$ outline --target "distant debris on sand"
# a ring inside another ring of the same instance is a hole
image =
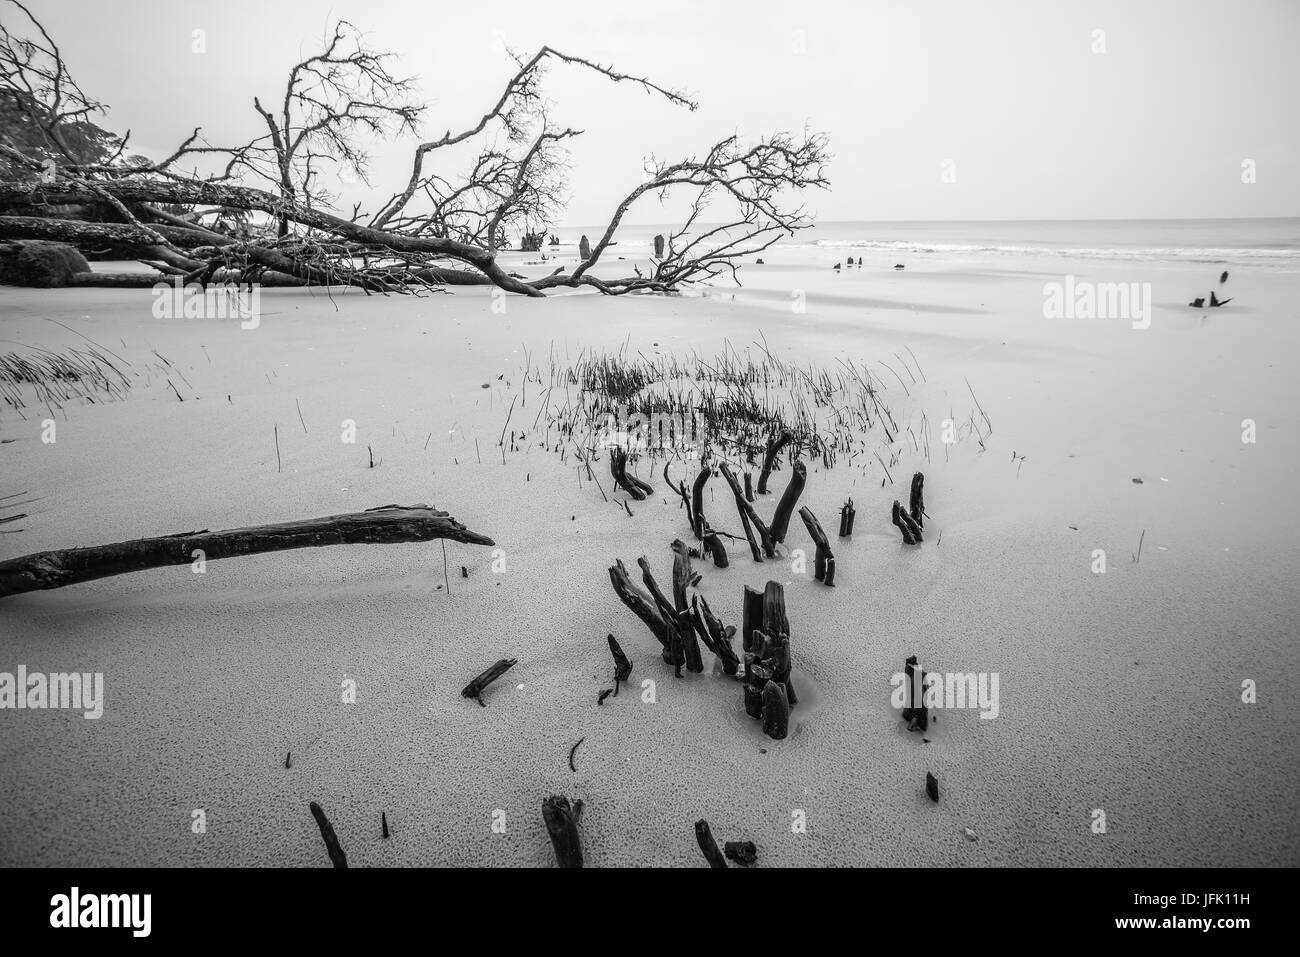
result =
[[[329,856],[335,868],[348,868],[346,855],[339,843],[333,828],[320,806],[315,802],[310,802],[309,808],[316,821]]]
[[[501,659],[472,680],[462,691],[462,697],[475,699],[481,707],[486,707],[485,703],[482,699],[482,695],[488,686],[516,664],[518,659]]]
[[[854,258],[852,257],[848,257],[846,261],[847,265],[851,266],[854,265]]]
[[[1203,308],[1205,304],[1205,297],[1201,297],[1193,300],[1188,304],[1194,308]]]
[[[726,869],[727,865],[722,853],[719,849],[706,820],[702,819],[694,824],[697,842],[706,859],[712,868]]]
[[[1219,280],[1220,284],[1225,283],[1229,277],[1229,273],[1226,270],[1222,272]]]
[[[897,270],[902,270],[906,267],[902,264],[895,264],[894,269]]]
[[[932,773],[927,772],[926,779],[926,793],[932,802],[939,803],[939,791],[937,779]]]
[[[756,263],[758,265],[762,265],[764,264],[764,260],[760,257],[761,258],[757,258]]]
[[[756,862],[756,846],[752,841],[736,842],[729,841],[724,844],[724,853],[727,858],[743,866],[750,866]]]
[[[1220,302],[1213,290],[1210,295],[1210,299],[1209,303],[1210,307],[1219,307],[1225,305],[1233,299],[1231,297]]]
[[[840,271],[842,267],[842,264],[837,262],[833,267],[834,272],[835,271]]]

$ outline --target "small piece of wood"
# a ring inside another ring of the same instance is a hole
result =
[[[768,479],[775,465],[777,458],[782,450],[794,437],[792,432],[788,429],[782,431],[779,435],[769,439],[757,486],[758,495],[768,494]]]
[[[763,704],[763,732],[772,738],[780,741],[788,735],[789,706],[784,687],[771,680],[765,684],[762,694]]]
[[[707,551],[715,567],[726,569],[729,565],[729,559],[726,550],[719,537],[712,529],[706,529],[702,541],[703,548]]]
[[[773,541],[779,543],[784,541],[795,506],[806,484],[806,467],[801,460],[796,460],[793,466],[791,477],[774,513],[770,531]]]
[[[744,492],[746,500],[752,503],[755,499],[752,482],[752,472],[748,471],[744,473]]]
[[[320,806],[314,801],[309,804],[310,810],[316,822],[327,849],[329,857],[335,868],[348,868],[346,855],[339,843],[333,828]]]
[[[628,571],[621,560],[616,560],[616,564],[609,569],[611,582],[618,597],[647,625],[663,647],[664,660],[671,664],[674,663],[668,652],[669,641],[668,624],[660,613],[653,598],[633,582]]]
[[[615,666],[614,678],[615,682],[613,693],[617,695],[620,683],[626,681],[630,675],[632,668],[632,664],[622,649],[612,632],[608,637],[608,645],[614,660]]]
[[[840,518],[839,537],[849,537],[852,533],[855,515],[855,511],[852,500],[850,497],[841,509]]]
[[[616,486],[623,489],[629,496],[635,500],[641,501],[646,499],[648,495],[653,493],[653,488],[631,475],[627,474],[627,452],[619,446],[610,447],[610,469]]]
[[[756,861],[756,846],[752,841],[738,842],[728,842],[724,843],[724,853],[727,858],[743,866],[753,865]]]
[[[909,511],[910,515],[918,527],[923,528],[923,522],[925,514],[923,488],[924,478],[923,473],[917,471],[911,481]]]
[[[382,837],[387,840],[390,836],[388,825],[386,818],[386,813],[381,811],[381,821]]]
[[[700,471],[697,475],[693,484],[691,501],[692,509],[693,530],[697,539],[702,539],[707,528],[707,524],[704,517],[703,498],[703,492],[711,475],[711,468],[706,464],[702,463]]]
[[[664,461],[663,476],[666,484],[676,492],[682,500],[687,514],[688,521],[696,538],[701,537],[696,530],[696,522],[694,518],[692,498],[685,489],[685,482],[674,484],[670,478],[668,471],[669,461]]]
[[[695,823],[695,831],[697,842],[706,859],[712,868],[726,869],[728,865],[711,833],[711,830],[706,820],[702,819]]]
[[[758,592],[748,586],[743,586],[742,599],[742,625],[741,629],[742,647],[742,652],[751,652],[755,651],[754,631],[763,628],[763,593]]]
[[[908,730],[925,732],[928,728],[928,709],[924,702],[924,693],[926,673],[918,665],[917,656],[908,656],[905,662],[905,673],[907,684],[907,697],[908,705],[901,710],[901,718],[908,723]],[[919,682],[915,676],[919,670]]]
[[[834,586],[834,557],[829,545],[828,539],[811,509],[805,506],[800,509],[800,516],[816,546],[815,561],[815,578],[829,586]]]
[[[481,707],[485,707],[485,703],[482,699],[482,695],[486,688],[517,663],[517,659],[510,658],[500,660],[488,668],[470,682],[462,691],[463,697],[476,699]]]
[[[559,866],[563,868],[581,868],[583,864],[583,856],[578,828],[578,818],[581,808],[581,801],[572,807],[566,796],[552,795],[544,800],[542,809],[543,817]]]
[[[449,539],[471,544],[495,545],[492,539],[467,529],[445,512],[421,504],[409,507],[389,505],[370,510],[299,521],[217,531],[190,532],[97,546],[46,551],[0,562],[0,598],[37,590],[50,589],[157,567],[192,564],[196,550],[208,561],[290,549],[346,544],[381,544]]]
[[[927,795],[933,803],[939,803],[939,789],[936,777],[931,773],[927,771],[926,778],[926,783],[925,787]]]

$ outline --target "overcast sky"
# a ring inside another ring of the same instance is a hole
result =
[[[1300,3],[1295,0],[990,0],[655,2],[372,0],[220,0],[30,0],[85,89],[112,107],[105,127],[132,131],[132,152],[165,155],[198,124],[213,142],[247,141],[261,131],[251,100],[279,98],[288,66],[316,50],[329,21],[340,16],[368,32],[373,45],[399,54],[393,71],[416,75],[428,109],[423,131],[429,138],[473,124],[494,101],[513,69],[498,43],[530,53],[543,43],[691,92],[702,104],[695,114],[572,67],[552,67],[547,81],[555,122],[587,131],[573,145],[568,226],[603,223],[622,195],[638,183],[644,155],[674,158],[700,152],[721,135],[810,126],[831,134],[833,190],[810,199],[821,220],[1162,218],[1300,216]],[[390,196],[407,177],[414,138],[373,145],[372,191],[359,184],[342,190],[347,201]],[[649,202],[629,222],[662,222],[668,217]],[[1256,183],[1242,183],[1244,160],[1254,160]],[[204,30],[206,53],[192,52],[194,30]]]

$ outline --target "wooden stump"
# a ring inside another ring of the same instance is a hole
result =
[[[767,484],[768,479],[775,465],[777,458],[782,450],[793,438],[793,433],[788,429],[782,431],[779,436],[773,437],[768,441],[763,464],[760,474],[757,489],[758,494],[768,494]]]
[[[693,509],[692,518],[694,523],[693,530],[697,539],[703,539],[708,526],[704,516],[703,499],[703,491],[711,475],[711,470],[708,465],[702,463],[701,468],[695,479],[692,489],[692,505]]]
[[[695,832],[698,845],[712,868],[726,869],[727,865],[722,853],[719,849],[706,820],[701,819],[695,823]]]
[[[919,528],[923,528],[923,521],[925,512],[923,491],[924,475],[919,471],[914,474],[911,482],[909,510],[910,516]]]
[[[795,506],[806,484],[806,467],[801,460],[796,460],[793,466],[791,477],[774,513],[770,533],[774,543],[784,542]]]
[[[608,645],[614,660],[615,666],[614,679],[615,683],[613,693],[617,696],[620,683],[627,681],[632,669],[632,664],[622,649],[612,632],[608,637]]]
[[[578,826],[582,805],[580,800],[572,806],[566,796],[552,795],[544,800],[542,810],[544,822],[554,850],[558,864],[563,868],[583,868],[583,856]]]
[[[653,494],[653,488],[633,476],[627,474],[627,452],[620,447],[615,446],[610,448],[610,470],[616,486],[623,489],[632,499],[640,501],[646,499],[647,495]]]
[[[751,527],[757,531],[761,540],[763,554],[770,558],[775,557],[775,544],[768,528],[744,496],[734,475],[726,463],[720,463],[719,468],[732,490],[755,561],[762,561]]]
[[[828,539],[815,516],[807,506],[800,508],[800,515],[816,547],[815,564],[815,578],[829,586],[834,586],[834,557],[830,548]]]
[[[735,631],[735,626],[723,626],[720,620],[714,615],[706,600],[698,593],[692,597],[692,608],[697,632],[707,648],[722,662],[724,671],[728,676],[736,676],[740,662],[731,644]]]
[[[839,537],[848,537],[852,534],[855,512],[852,499],[850,497],[841,509],[840,518]]]

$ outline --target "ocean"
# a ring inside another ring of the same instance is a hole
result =
[[[891,251],[903,255],[1032,257],[1047,256],[1133,261],[1203,263],[1228,266],[1246,266],[1286,271],[1300,271],[1300,218],[1241,219],[1026,221],[864,221],[822,222],[777,244],[796,247]],[[638,250],[651,244],[656,233],[668,233],[668,224],[624,226],[618,244]],[[556,229],[561,241],[575,243],[584,231],[594,242],[604,227],[590,227],[583,229]]]

